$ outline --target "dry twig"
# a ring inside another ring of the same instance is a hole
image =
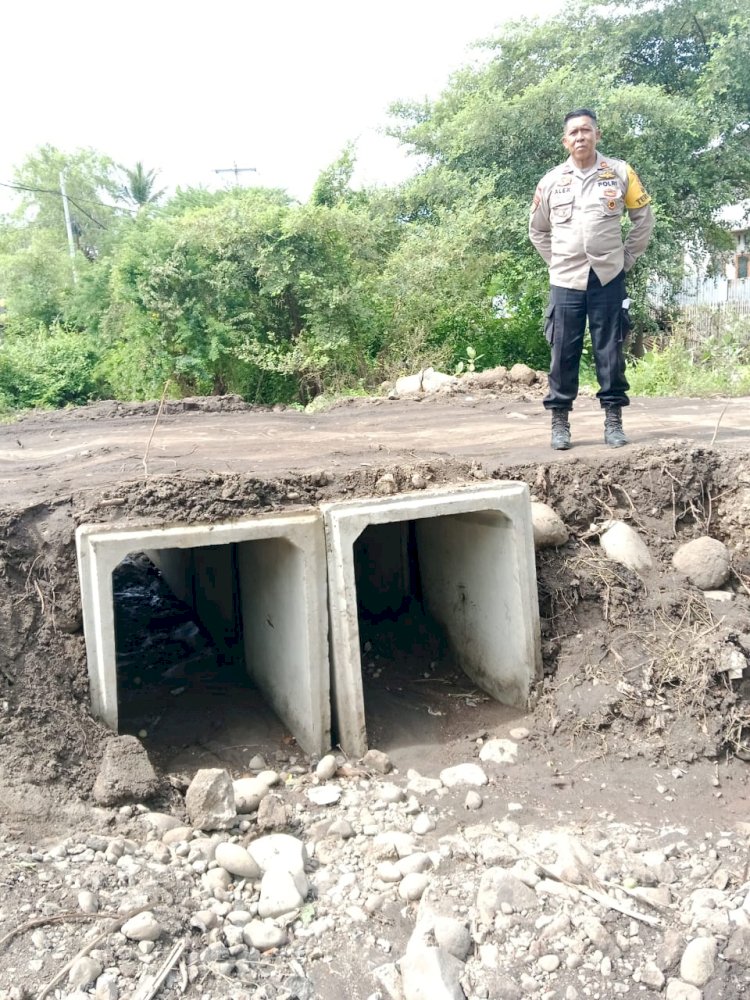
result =
[[[118,930],[132,917],[150,908],[151,904],[146,904],[118,916],[109,927],[94,938],[75,954],[37,995],[36,1000],[44,1000],[65,976],[77,960],[89,954],[93,949],[110,935]]]
[[[175,944],[158,971],[153,978],[149,976],[144,986],[144,991],[139,990],[133,995],[133,1000],[153,1000],[160,990],[170,972],[174,967],[179,962],[186,947],[186,941],[183,939]]]
[[[172,380],[168,378],[165,383],[157,412],[146,447],[142,462],[144,470],[144,483],[148,478],[148,457],[151,445],[163,408],[168,388]]]
[[[713,434],[710,442],[709,447],[713,447],[716,439],[721,421],[729,405],[729,402],[727,402],[722,409],[717,420]]]

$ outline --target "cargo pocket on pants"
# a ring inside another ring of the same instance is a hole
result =
[[[623,306],[620,311],[620,332],[619,339],[620,343],[625,344],[632,330],[632,324],[629,311],[629,308]]]
[[[545,311],[544,328],[544,336],[550,346],[552,346],[554,341],[554,304],[549,304]]]

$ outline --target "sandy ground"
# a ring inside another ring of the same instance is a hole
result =
[[[538,399],[507,399],[488,394],[396,400],[357,400],[317,414],[255,410],[163,412],[156,422],[156,405],[143,407],[108,404],[32,416],[0,427],[0,505],[25,506],[83,489],[95,491],[115,484],[142,482],[145,477],[212,474],[247,474],[264,479],[324,469],[334,473],[444,458],[482,465],[486,470],[522,463],[599,459],[612,452],[602,444],[602,415],[597,401],[581,398],[572,417],[574,448],[562,454],[549,449],[549,420]],[[687,445],[708,446],[713,441],[725,449],[746,450],[750,441],[750,400],[680,400],[636,398],[625,412],[625,426],[634,446],[652,447],[677,438]]]

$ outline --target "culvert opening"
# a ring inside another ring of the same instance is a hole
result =
[[[220,579],[225,598],[213,604],[206,588],[205,574],[195,573],[196,563],[221,565],[223,553],[198,548],[183,553],[184,567],[174,581],[179,597],[157,565],[176,562],[175,553],[168,550],[130,553],[114,568],[112,580],[120,731],[140,735],[162,765],[168,768],[214,766],[218,760],[229,766],[240,766],[250,748],[281,744],[287,733],[245,667],[235,546],[229,546],[225,565],[212,574]]]
[[[287,743],[289,732],[306,752],[322,753],[330,744],[330,729],[325,602],[325,566],[322,523],[317,515],[294,515],[203,527],[127,530],[78,529],[77,543],[93,713],[116,730],[148,734],[148,743],[162,759],[171,753],[170,764],[206,766],[209,760],[246,761],[249,748]]]
[[[427,518],[367,526],[355,543],[353,554],[366,726],[370,743],[390,752],[401,746],[428,745],[456,735],[480,731],[513,718],[518,712],[490,697],[464,670],[463,657],[465,646],[461,624],[456,619],[476,596],[469,593],[471,587],[463,586],[454,609],[446,609],[441,599],[439,575],[431,572],[429,546],[435,543],[435,526]],[[450,514],[438,528],[444,533],[459,526],[450,524]]]
[[[360,753],[368,745],[413,745],[421,741],[413,723],[442,719],[450,727],[451,704],[465,709],[489,700],[517,708],[525,706],[532,680],[538,673],[541,661],[534,557],[528,491],[522,484],[500,483],[400,497],[324,505],[330,555],[329,580],[336,735],[347,753]],[[442,734],[439,720],[431,733],[424,733],[426,743]]]

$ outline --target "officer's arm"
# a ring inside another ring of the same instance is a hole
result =
[[[625,242],[624,251],[624,268],[626,272],[630,270],[639,256],[644,252],[649,242],[654,225],[654,216],[651,207],[651,199],[645,190],[638,176],[629,164],[627,168],[628,184],[625,199],[625,203],[632,225]]]
[[[529,236],[533,245],[546,262],[550,264],[552,255],[551,246],[551,230],[548,199],[540,184],[536,190],[532,205],[529,226]]]

